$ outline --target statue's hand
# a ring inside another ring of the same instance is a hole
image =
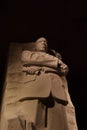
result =
[[[59,59],[58,67],[58,71],[60,74],[61,75],[66,75],[68,73],[69,69],[67,65],[60,60]]]

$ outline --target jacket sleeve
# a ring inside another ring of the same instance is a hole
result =
[[[54,68],[56,68],[57,70],[59,59],[54,56],[51,55],[43,52],[35,52],[26,50],[22,52],[21,58],[22,64],[26,66],[33,65],[42,66],[46,66]]]

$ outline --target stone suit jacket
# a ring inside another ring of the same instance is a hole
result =
[[[24,100],[40,98],[47,98],[52,92],[53,97],[59,101],[59,102],[63,101],[67,102],[67,98],[66,94],[64,90],[64,87],[67,87],[65,82],[63,82],[64,78],[63,77],[65,76],[59,76],[57,72],[58,65],[59,59],[54,56],[48,54],[43,52],[34,52],[25,50],[25,52],[24,50],[21,56],[21,59],[23,67],[23,72],[11,74],[8,74],[7,85],[6,90],[8,94],[7,93],[7,98],[9,98],[9,100],[6,100],[10,102],[10,103],[18,100],[20,101]],[[15,92],[14,94],[14,90],[15,88]],[[38,71],[39,73],[39,74],[37,73]],[[32,72],[34,73],[29,73]]]

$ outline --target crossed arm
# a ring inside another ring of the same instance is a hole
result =
[[[60,74],[62,74],[66,75],[68,72],[68,66],[65,64],[58,58],[47,53],[43,52],[37,52],[25,50],[25,51],[22,52],[21,60],[24,67],[25,66],[29,66],[33,65],[36,66],[34,65],[39,66],[44,66],[48,67],[53,68],[59,71]]]

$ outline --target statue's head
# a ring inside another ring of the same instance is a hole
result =
[[[46,38],[42,37],[41,37],[37,39],[35,43],[35,48],[37,51],[41,51],[46,52],[48,48],[47,42]]]

